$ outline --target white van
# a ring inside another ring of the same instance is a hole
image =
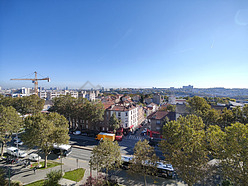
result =
[[[15,147],[10,147],[8,148],[7,149],[7,153],[13,156],[17,156],[21,158],[23,158],[27,156],[27,153],[23,152],[25,151],[22,151]]]

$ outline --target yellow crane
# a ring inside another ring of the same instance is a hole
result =
[[[9,79],[12,80],[32,80],[32,83],[34,83],[34,87],[35,93],[38,97],[38,81],[41,80],[48,80],[46,81],[50,82],[50,78],[49,77],[40,79],[37,78],[37,73],[35,70],[34,74],[35,72],[35,78],[30,78],[16,79]]]

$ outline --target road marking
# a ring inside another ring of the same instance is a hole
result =
[[[84,162],[88,162],[88,161],[77,158],[67,157],[67,159],[74,160],[78,159],[78,161]]]

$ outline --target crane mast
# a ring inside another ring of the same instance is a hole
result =
[[[41,80],[48,80],[46,81],[50,82],[50,78],[49,77],[45,78],[38,79],[37,77],[37,73],[35,70],[34,74],[35,72],[35,78],[30,78],[16,79],[9,79],[12,80],[32,80],[32,83],[34,83],[34,90],[36,95],[38,96],[38,81]]]

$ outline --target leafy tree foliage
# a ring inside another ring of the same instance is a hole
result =
[[[188,102],[189,105],[188,106],[189,109],[191,114],[194,114],[198,116],[202,116],[205,112],[211,109],[211,107],[204,98],[196,96],[193,96],[195,97],[189,99]]]
[[[214,125],[218,124],[219,120],[220,122],[220,114],[217,110],[213,109],[211,109],[206,111],[205,111],[203,115],[202,116],[203,121],[207,129],[210,125]]]
[[[138,141],[135,145],[134,150],[134,154],[133,158],[130,162],[130,171],[137,173],[141,173],[144,177],[145,186],[146,184],[147,186],[146,179],[146,175],[149,174],[156,174],[156,166],[158,159],[156,156],[154,149],[155,148],[149,145],[147,140],[143,140],[145,141]]]
[[[54,143],[61,144],[68,144],[69,139],[68,130],[68,126],[67,121],[64,116],[60,115],[57,113],[51,113],[47,115],[39,113],[32,116],[26,118],[25,123],[25,132],[22,137],[24,142],[29,146],[31,147],[38,146],[44,152],[45,156],[45,167],[47,167],[47,157],[52,149]]]
[[[45,100],[44,100],[40,98],[36,95],[32,95],[28,96],[14,98],[10,97],[1,97],[0,100],[0,104],[7,107],[8,106],[13,106],[16,110],[16,111],[22,115],[28,114],[32,114],[40,112],[43,108],[44,106]]]
[[[66,96],[61,96],[54,99],[54,106],[49,110],[52,111],[57,112],[62,115],[66,117],[69,121],[71,127],[71,122],[72,120],[77,121],[84,120],[82,121],[87,121],[96,125],[98,121],[99,121],[103,120],[104,108],[103,104],[99,102],[91,102],[84,98],[77,98],[79,99],[74,98],[69,95],[64,95]]]
[[[98,145],[93,148],[92,155],[90,160],[90,164],[94,170],[101,171],[99,170],[106,169],[106,173],[108,174],[108,171],[116,168],[120,166],[121,164],[121,159],[120,148],[117,142],[115,141],[113,142],[107,139],[100,141],[100,143]]]
[[[247,149],[248,145],[248,126],[237,122],[228,126],[227,126],[223,132],[220,127],[216,126],[210,127],[208,131],[208,141],[210,142],[210,146],[212,150],[215,157],[220,160],[220,164],[222,168],[222,172],[223,172],[226,179],[231,181],[237,185],[248,185],[247,174],[248,176],[248,153]]]
[[[7,142],[11,140],[11,136],[13,132],[17,132],[20,128],[22,125],[22,120],[16,111],[12,106],[5,107],[1,105],[0,106],[0,140],[2,144],[1,153],[1,158],[3,155],[3,147]]]
[[[224,128],[231,125],[231,123],[235,122],[234,121],[233,111],[232,113],[232,111],[227,109],[228,108],[224,108],[221,114],[219,119],[218,124],[221,128],[223,131],[224,129]]]
[[[45,101],[45,100],[40,98],[36,95],[29,95],[31,96],[26,96],[19,98],[14,98],[13,102],[13,106],[17,111],[18,112],[22,115],[29,114],[34,114],[39,112],[43,109]]]
[[[175,168],[180,177],[190,185],[194,184],[201,179],[204,174],[206,174],[205,170],[207,170],[208,155],[208,151],[206,143],[206,136],[204,130],[205,126],[201,118],[194,115],[189,115],[185,117],[181,117],[176,121],[171,121],[164,125],[163,130],[163,138],[166,140],[162,140],[160,146],[162,150],[167,161],[171,163]]]
[[[51,172],[47,174],[47,179],[45,180],[43,185],[46,186],[59,186],[58,182],[60,182],[58,181],[62,178],[62,174],[61,170],[55,171],[57,170],[55,170],[51,171]]]
[[[109,123],[110,127],[114,132],[115,134],[115,132],[120,126],[120,122],[117,118],[115,114],[116,113],[113,113],[109,120]]]

